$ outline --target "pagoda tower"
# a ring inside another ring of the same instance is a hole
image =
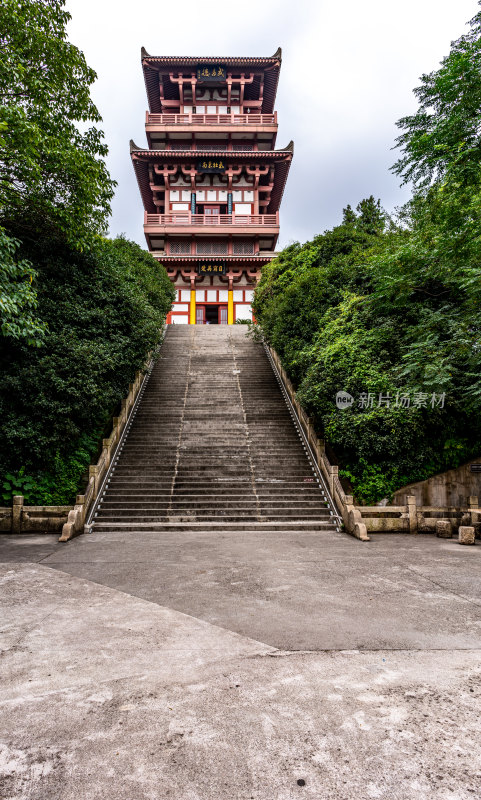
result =
[[[131,140],[130,151],[144,207],[144,231],[148,247],[154,257],[165,266],[176,288],[176,300],[167,321],[176,324],[231,324],[240,319],[252,319],[251,300],[262,266],[274,258],[279,231],[279,209],[293,153],[292,141],[286,148],[276,150],[277,116],[274,107],[281,63],[281,49],[268,58],[152,57],[142,48],[141,57],[149,107],[146,117],[147,149],[138,148]]]

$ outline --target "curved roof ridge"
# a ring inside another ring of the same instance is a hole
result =
[[[146,149],[147,148],[142,148],[137,146],[132,138],[131,140],[130,138],[130,144],[129,142],[130,148],[130,153],[132,153],[135,151],[141,151]]]
[[[153,113],[162,113],[162,102],[159,91],[159,81],[164,82],[165,99],[178,98],[178,89],[169,83],[167,72],[184,68],[193,72],[196,65],[221,63],[233,70],[242,72],[248,69],[254,72],[261,70],[264,74],[264,92],[262,100],[262,113],[273,113],[282,61],[282,51],[279,46],[273,56],[156,56],[149,54],[142,46],[141,53],[141,59],[148,100],[149,109]],[[247,99],[251,95],[247,91]]]

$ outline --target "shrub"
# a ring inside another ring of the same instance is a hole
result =
[[[148,354],[158,344],[165,318],[173,300],[174,290],[164,268],[137,245],[122,238],[113,241],[99,239],[89,251],[81,253],[73,249],[63,240],[40,242],[26,254],[35,264],[37,274],[38,316],[48,326],[43,347],[33,348],[22,342],[4,340],[0,358],[3,380],[0,389],[0,412],[3,423],[3,435],[0,445],[0,473],[17,474],[22,468],[33,478],[38,490],[37,502],[44,498],[74,496],[78,487],[78,479],[97,449],[97,439],[91,440],[92,433],[104,428],[127,392],[137,370],[142,369]],[[48,484],[55,477],[57,490]]]

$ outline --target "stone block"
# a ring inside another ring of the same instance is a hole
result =
[[[471,512],[471,518],[472,522],[471,523],[475,529],[475,539],[481,539],[481,513],[478,509]]]
[[[474,545],[475,541],[475,531],[473,526],[460,526],[458,535],[459,537],[459,543],[465,545]]]
[[[14,534],[20,534],[22,530],[22,522],[24,499],[23,495],[17,495],[13,497],[12,512],[12,523],[11,532]]]
[[[353,532],[355,537],[363,541],[370,541],[369,537],[367,533],[367,528],[365,524],[361,522],[356,522],[354,528]]]
[[[440,538],[452,538],[452,526],[450,521],[441,519],[436,521],[435,529],[436,531],[436,536]]]
[[[356,523],[362,523],[362,516],[358,508],[350,508],[348,514],[348,531],[354,535],[354,530]]]

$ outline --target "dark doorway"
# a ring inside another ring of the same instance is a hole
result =
[[[219,324],[219,309],[218,305],[207,305],[205,308],[205,324]]]

